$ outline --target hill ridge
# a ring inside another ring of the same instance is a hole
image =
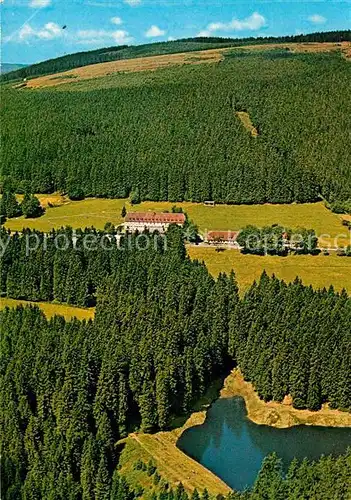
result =
[[[83,51],[54,58],[35,64],[1,75],[0,81],[9,81],[38,76],[53,74],[88,65],[105,62],[142,57],[205,50],[222,47],[233,47],[245,44],[250,45],[260,43],[268,44],[273,43],[330,42],[334,42],[351,41],[351,30],[344,30],[340,31],[318,32],[304,35],[273,37],[225,38],[215,37],[201,37],[180,39],[175,41],[159,42],[134,46],[128,46],[128,45],[105,47],[89,51]]]

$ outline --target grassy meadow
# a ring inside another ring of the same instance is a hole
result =
[[[211,207],[198,203],[185,202],[181,203],[163,202],[143,202],[132,207],[127,199],[110,199],[90,198],[80,201],[73,202],[59,195],[38,195],[43,206],[47,207],[44,215],[37,219],[25,219],[21,217],[8,220],[5,226],[13,231],[19,231],[26,227],[46,232],[52,229],[68,225],[74,228],[81,228],[93,226],[102,230],[107,221],[117,225],[122,224],[121,210],[125,204],[127,211],[170,211],[174,205],[181,207],[198,226],[202,234],[208,230],[238,230],[250,224],[262,227],[266,225],[278,224],[294,229],[300,227],[313,228],[319,236],[328,235],[320,240],[321,247],[333,243],[334,238],[339,235],[339,245],[350,244],[351,234],[341,222],[342,217],[331,212],[325,207],[323,202],[315,203],[274,205],[270,204],[258,205],[218,205]],[[55,207],[48,206],[49,201]]]
[[[204,233],[208,230],[238,230],[249,224],[260,226],[278,224],[295,229],[299,227],[314,228],[319,236],[324,234],[329,236],[320,239],[321,246],[334,246],[334,239],[339,235],[338,243],[342,246],[350,244],[351,233],[341,222],[342,217],[329,211],[322,202],[313,204],[259,205],[220,205],[209,207],[195,203],[185,202],[176,204],[184,209],[192,220],[198,225],[200,232]],[[346,288],[351,294],[351,259],[339,257],[332,251],[329,256],[290,256],[286,257],[268,256],[263,257],[244,255],[234,250],[227,250],[221,253],[216,252],[214,248],[200,247],[187,247],[190,257],[205,262],[212,274],[216,276],[221,272],[235,270],[241,289],[247,288],[253,280],[258,278],[264,269],[270,274],[274,273],[279,277],[287,281],[293,280],[296,276],[300,276],[306,285],[312,284],[316,288],[333,285],[338,289]],[[144,202],[132,207],[127,199],[100,199],[92,198],[73,202],[59,195],[40,195],[41,203],[47,207],[45,214],[37,219],[24,219],[23,217],[7,220],[6,227],[14,231],[28,227],[46,232],[67,225],[74,228],[95,227],[102,230],[107,221],[119,226],[123,222],[121,211],[125,204],[127,211],[170,211],[175,204],[170,202]],[[49,201],[55,207],[48,206]]]
[[[14,308],[20,305],[26,306],[27,305],[31,305],[39,307],[43,312],[48,319],[52,318],[56,315],[62,316],[68,321],[75,317],[80,320],[86,320],[93,319],[95,312],[95,308],[84,309],[64,304],[59,304],[43,302],[32,302],[28,301],[11,299],[7,298],[0,298],[0,309],[4,309],[6,307]]]
[[[301,255],[299,256],[291,255],[287,257],[243,255],[237,250],[226,250],[223,252],[216,252],[215,248],[201,247],[188,247],[188,252],[191,258],[204,261],[210,272],[216,277],[220,271],[229,273],[232,269],[235,271],[241,291],[243,291],[249,287],[253,281],[258,279],[264,270],[270,275],[274,274],[279,278],[289,282],[293,281],[297,275],[300,277],[305,285],[311,285],[315,288],[321,288],[333,285],[336,290],[340,290],[344,287],[351,295],[351,259],[346,257],[338,257],[334,252],[327,256],[321,255],[317,256]]]

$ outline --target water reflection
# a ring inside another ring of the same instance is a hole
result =
[[[261,466],[263,458],[269,453],[275,451],[283,460],[285,469],[294,457],[301,459],[305,457],[312,459],[317,459],[323,454],[339,455],[345,452],[348,446],[351,446],[351,430],[344,428],[329,428],[312,426],[300,426],[287,429],[277,429],[267,426],[260,426],[255,424],[248,419],[244,400],[239,397],[217,400],[207,414],[206,422],[202,425],[189,429],[183,433],[177,444],[180,449],[198,461],[224,480],[228,485],[237,490],[241,490],[252,485]]]

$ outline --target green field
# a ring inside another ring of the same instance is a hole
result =
[[[188,247],[188,252],[191,258],[204,261],[210,272],[216,277],[220,271],[229,273],[233,268],[236,274],[241,291],[247,289],[253,281],[258,279],[264,270],[270,275],[274,274],[279,278],[289,282],[293,281],[297,275],[300,277],[305,285],[311,285],[315,288],[327,288],[332,284],[337,291],[344,288],[351,294],[351,259],[346,257],[338,257],[334,252],[327,256],[322,255],[316,256],[303,255],[297,256],[292,255],[287,257],[243,255],[238,250],[227,250],[220,253],[216,252],[214,248],[196,247]]]
[[[193,203],[178,203],[188,214],[190,218],[198,225],[200,232],[204,233],[208,230],[238,230],[249,224],[260,226],[278,224],[295,229],[299,227],[314,228],[319,236],[324,234],[329,236],[320,239],[321,246],[335,245],[335,241],[341,246],[351,243],[351,234],[346,227],[341,225],[341,216],[331,213],[321,202],[316,204],[262,205],[219,205],[211,207]],[[213,248],[197,247],[188,247],[189,256],[204,261],[213,275],[217,276],[219,272],[229,272],[232,268],[236,271],[240,287],[245,290],[254,280],[258,278],[264,269],[270,274],[274,273],[279,277],[289,282],[297,276],[301,277],[304,283],[319,288],[333,284],[338,291],[344,287],[351,293],[351,259],[339,257],[332,251],[329,256],[295,256],[283,257],[271,256],[261,257],[249,255],[243,255],[237,251],[229,250],[219,253]],[[146,202],[133,206],[125,199],[88,199],[74,202],[57,198],[57,203],[64,203],[54,208],[49,207],[41,218],[35,219],[9,219],[5,226],[13,231],[28,227],[46,232],[52,229],[68,225],[74,228],[81,228],[93,226],[102,230],[107,221],[119,226],[123,221],[121,211],[124,204],[128,211],[170,211],[175,204],[168,202]],[[41,197],[41,202],[45,203],[45,197]],[[338,241],[334,239],[339,235]]]
[[[6,298],[0,298],[0,309],[4,309],[6,307],[14,308],[20,305],[26,306],[27,305],[31,305],[39,307],[43,312],[48,319],[56,315],[62,316],[68,321],[75,317],[80,320],[88,320],[94,318],[95,310],[94,308],[86,309],[71,306],[64,304],[60,304],[41,302],[33,302],[21,300],[17,300]]]
[[[80,201],[72,202],[67,200],[63,205],[52,208],[47,208],[46,213],[39,219],[26,219],[22,217],[8,220],[5,226],[13,231],[19,231],[26,227],[46,232],[60,227],[69,225],[74,228],[81,228],[93,226],[102,230],[107,221],[119,226],[123,221],[121,211],[124,204],[128,211],[170,211],[174,205],[182,207],[203,233],[209,230],[237,230],[251,224],[261,227],[267,225],[277,224],[294,229],[300,227],[313,228],[319,236],[326,235],[320,242],[321,246],[334,245],[334,239],[339,235],[338,242],[340,246],[351,243],[351,234],[346,227],[342,226],[341,217],[327,210],[322,202],[312,204],[258,205],[218,205],[214,207],[208,207],[199,203],[143,202],[138,205],[131,206],[126,199],[102,199],[91,198]],[[45,196],[41,201],[45,204]]]

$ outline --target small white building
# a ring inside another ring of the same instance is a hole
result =
[[[143,213],[135,212],[131,212],[126,215],[124,224],[123,224],[125,231],[130,233],[141,232],[147,230],[151,233],[157,231],[160,233],[165,233],[171,224],[176,224],[180,226],[184,225],[186,219],[184,213],[165,213],[147,212]]]

